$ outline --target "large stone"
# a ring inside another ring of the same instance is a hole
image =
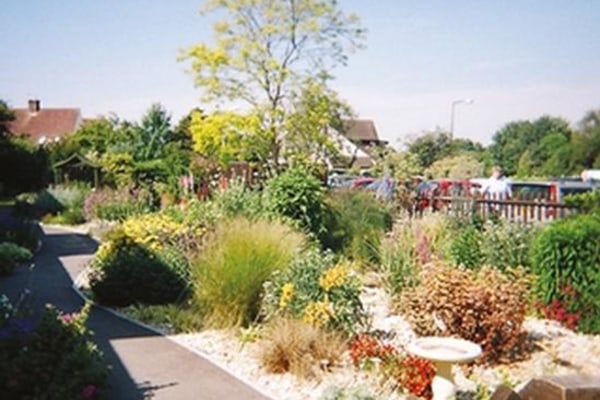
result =
[[[501,385],[495,390],[490,399],[491,400],[522,400],[520,396],[510,388]]]
[[[533,379],[520,390],[519,394],[522,400],[600,400],[600,376],[580,375],[567,375],[563,376],[554,376],[542,377]]]

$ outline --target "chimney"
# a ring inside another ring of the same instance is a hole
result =
[[[40,102],[40,100],[36,99],[32,99],[28,100],[28,108],[30,113],[35,113],[39,112],[41,107]]]

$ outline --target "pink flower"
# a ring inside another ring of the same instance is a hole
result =
[[[84,398],[89,399],[93,397],[96,393],[97,392],[97,388],[96,386],[92,384],[87,384],[83,389],[81,393]]]
[[[61,320],[63,322],[67,324],[68,324],[73,321],[74,317],[72,314],[64,314],[59,317]]]

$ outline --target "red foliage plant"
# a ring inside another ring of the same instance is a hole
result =
[[[392,345],[382,343],[379,339],[367,334],[356,335],[350,342],[349,345],[350,356],[354,365],[358,367],[368,366],[372,359],[376,358],[380,360],[383,374],[388,378],[394,379],[398,386],[404,388],[410,393],[421,398],[432,399],[432,391],[431,386],[435,373],[435,369],[432,363],[428,360],[422,359],[411,355],[405,356],[400,355],[397,349]]]
[[[350,356],[354,365],[358,367],[363,365],[371,359],[376,358],[384,361],[392,357],[396,357],[398,353],[396,349],[391,345],[382,343],[379,339],[367,334],[361,334],[354,337],[349,344],[349,348]]]
[[[428,399],[432,399],[432,384],[435,373],[435,367],[431,361],[410,355],[402,359],[400,366],[400,372],[397,378],[398,384],[402,387],[406,388],[410,393],[418,397]]]

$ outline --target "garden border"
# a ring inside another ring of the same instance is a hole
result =
[[[211,364],[253,389],[265,398],[275,400],[271,395],[266,393],[259,387],[252,382],[236,374],[225,366],[220,363],[213,360],[199,350],[184,345],[176,341],[164,333],[153,327],[142,322],[133,319],[113,309],[101,305],[87,297],[80,289],[79,286],[83,280],[82,277],[86,275],[92,262],[88,261],[83,271],[75,278],[71,287],[80,298],[85,302],[89,302],[94,306],[115,316],[137,326],[148,330],[164,338],[186,350],[191,352],[207,361]],[[61,228],[79,233],[83,233],[75,228],[67,226],[58,226]],[[99,242],[99,238],[93,238]]]

